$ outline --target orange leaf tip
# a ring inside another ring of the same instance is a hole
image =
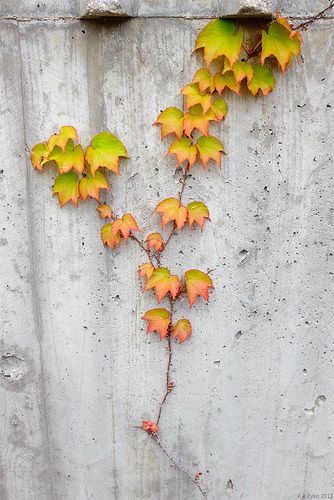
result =
[[[169,270],[163,267],[159,267],[154,269],[145,286],[145,290],[154,289],[159,304],[169,291],[174,301],[177,296],[180,290],[180,283],[179,278],[175,275],[171,275]]]
[[[163,229],[168,222],[174,221],[178,229],[181,229],[184,225],[187,219],[187,211],[186,207],[182,206],[179,200],[175,198],[169,198],[160,202],[156,207],[155,212],[162,213],[162,227]]]
[[[155,308],[157,309],[147,310],[142,319],[148,321],[147,333],[154,332],[158,332],[160,335],[160,340],[167,336],[170,324],[170,312],[164,308]]]
[[[98,213],[99,211],[100,216],[102,219],[107,218],[112,218],[112,209],[110,205],[105,203],[102,204],[100,204],[97,208]]]
[[[180,319],[173,328],[172,331],[172,336],[174,337],[178,337],[180,343],[182,343],[191,335],[192,331],[192,327],[190,321],[187,319]]]
[[[209,275],[199,270],[192,269],[185,272],[185,279],[188,297],[189,305],[191,308],[195,301],[198,296],[202,296],[204,300],[208,301],[208,296],[209,288],[213,288],[213,284],[211,279]]]
[[[113,235],[116,235],[119,231],[127,242],[130,235],[131,231],[139,231],[136,221],[132,215],[133,214],[127,213],[120,219],[115,220],[113,224],[112,225],[112,229]]]
[[[114,235],[112,230],[113,224],[109,223],[104,225],[101,228],[101,237],[103,244],[108,246],[113,249],[115,248],[115,245],[119,247],[121,243],[121,235],[119,231],[115,234]]]
[[[148,235],[147,240],[147,246],[149,250],[152,247],[157,252],[161,251],[163,248],[163,244],[164,246],[162,235],[159,233],[152,233]]]
[[[126,149],[122,142],[119,139],[109,132],[101,132],[93,137],[91,144],[86,148],[85,158],[90,166],[91,173],[94,177],[97,169],[101,168],[105,168],[117,174],[119,173],[119,159],[128,157]]]
[[[154,422],[147,420],[149,421],[144,421],[142,422],[142,426],[143,430],[144,430],[150,433],[154,434],[158,433],[158,424]]]
[[[209,220],[210,218],[209,211],[207,207],[204,203],[195,201],[190,203],[189,203],[187,208],[188,210],[188,221],[189,227],[193,227],[192,226],[194,222],[198,224],[202,231],[206,219]]]
[[[182,111],[178,108],[174,107],[169,107],[162,111],[159,115],[157,119],[153,124],[161,125],[161,139],[164,139],[167,135],[171,134],[175,134],[179,139],[183,133],[183,115]]]

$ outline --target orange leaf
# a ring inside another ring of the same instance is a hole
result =
[[[172,332],[172,337],[178,337],[181,344],[183,342],[191,335],[192,331],[192,327],[190,321],[187,319],[182,319],[177,321],[176,325],[173,327]]]
[[[99,201],[100,193],[100,189],[105,189],[110,190],[107,181],[105,177],[101,172],[97,171],[94,178],[89,172],[83,177],[82,177],[79,184],[79,189],[81,197],[86,200],[88,196]]]
[[[185,113],[184,118],[184,131],[187,136],[191,138],[192,131],[196,128],[205,135],[209,135],[208,134],[209,121],[218,121],[218,119],[214,112],[210,108],[206,113],[202,114],[201,106],[198,107],[196,106],[191,109],[191,112]]]
[[[197,149],[195,145],[193,145],[191,140],[187,137],[183,136],[182,138],[178,139],[171,145],[167,154],[170,155],[174,154],[177,157],[178,167],[185,161],[188,161],[190,167],[196,162],[197,154]]]
[[[200,227],[202,231],[203,229],[205,219],[210,219],[208,207],[203,203],[194,201],[194,202],[189,203],[187,208],[188,210],[188,222],[190,227],[192,227],[193,223],[196,222]]]
[[[188,85],[182,89],[182,94],[186,96],[186,108],[188,109],[198,104],[202,106],[203,113],[207,112],[211,106],[211,93],[202,93],[199,88],[199,85],[196,83]]]
[[[162,267],[157,267],[153,272],[151,276],[148,280],[145,286],[145,290],[148,290],[154,288],[157,299],[159,303],[165,296],[169,291],[173,299],[175,299],[180,289],[180,283],[179,278],[175,275],[170,275],[170,271],[166,268]]]
[[[213,288],[213,284],[211,278],[205,273],[201,271],[197,270],[188,270],[185,274],[185,279],[188,296],[189,305],[191,308],[193,304],[198,296],[203,296],[204,300],[208,301],[208,294],[209,288]]]
[[[162,111],[159,115],[157,119],[153,124],[161,125],[161,139],[164,139],[167,135],[171,134],[175,134],[179,139],[183,133],[183,114],[181,110],[175,107],[169,107]]]
[[[200,92],[203,92],[207,90],[212,94],[214,92],[215,88],[214,80],[212,75],[210,71],[206,68],[200,68],[196,73],[193,79],[192,83],[198,83],[199,88]]]
[[[155,268],[154,267],[151,263],[144,263],[139,266],[139,271],[140,277],[145,277],[148,279],[151,277]]]
[[[117,219],[113,224],[112,231],[114,236],[119,230],[121,234],[122,234],[126,241],[127,241],[129,237],[132,230],[135,231],[139,231],[139,229],[135,220],[133,216],[129,213],[123,215],[122,219]]]
[[[109,223],[104,225],[101,227],[101,237],[103,244],[108,246],[113,249],[114,249],[115,245],[120,246],[121,242],[121,236],[119,231],[114,235],[112,231],[112,229],[113,223]]]
[[[110,205],[105,203],[104,204],[100,204],[97,208],[97,209],[99,212],[101,218],[112,218],[112,209]]]
[[[158,424],[154,422],[147,420],[149,421],[144,421],[142,422],[142,426],[143,430],[144,430],[153,434],[159,433],[158,432]]]
[[[159,233],[152,233],[148,235],[147,240],[147,245],[149,250],[152,246],[153,247],[155,251],[161,251],[163,247],[163,239],[161,234]]]
[[[154,212],[162,213],[162,228],[171,221],[175,221],[176,227],[180,230],[184,225],[187,218],[187,211],[186,207],[182,206],[179,200],[173,197],[166,199],[159,203],[156,208]]]
[[[155,308],[157,309],[148,310],[141,319],[143,319],[148,321],[147,333],[152,332],[158,332],[160,335],[160,340],[167,336],[167,335],[171,320],[170,319],[170,315],[169,311],[164,308]]]

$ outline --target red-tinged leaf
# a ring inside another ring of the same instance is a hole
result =
[[[218,119],[214,112],[210,108],[210,110],[203,114],[200,105],[199,108],[195,107],[192,108],[190,113],[185,113],[184,118],[184,131],[186,136],[191,137],[192,131],[195,129],[199,130],[203,135],[208,135],[208,129],[210,121],[218,121]]]
[[[247,78],[248,83],[250,81],[254,73],[254,70],[252,64],[238,60],[234,63],[233,68],[231,68],[230,62],[226,59],[225,58],[224,64],[224,68],[222,73],[224,74],[229,71],[233,71],[235,78],[236,82],[238,83],[242,81],[243,79]]]
[[[243,33],[237,31],[235,23],[231,20],[219,18],[209,23],[199,34],[196,43],[195,49],[204,48],[204,56],[207,67],[209,66],[212,60],[213,60],[220,56],[226,56],[232,66],[239,56],[241,49],[243,38]]]
[[[237,94],[240,95],[240,89],[241,87],[240,82],[237,82],[235,77],[233,71],[228,71],[224,74],[220,73],[216,73],[214,77],[216,89],[220,96],[222,92],[226,87]]]
[[[131,231],[139,231],[139,229],[135,220],[133,216],[129,213],[127,213],[120,219],[114,221],[112,231],[115,236],[119,230],[121,234],[122,234],[125,240],[126,241],[127,241],[130,235]]]
[[[120,232],[118,232],[114,235],[112,231],[112,223],[104,224],[101,228],[101,237],[103,244],[108,246],[113,249],[114,249],[115,245],[120,246],[121,242],[121,237]]]
[[[155,308],[157,309],[148,310],[141,319],[143,319],[148,321],[147,333],[152,332],[158,332],[160,335],[160,340],[167,336],[168,330],[171,322],[170,315],[169,311],[164,308]]]
[[[187,211],[186,207],[182,206],[179,200],[175,198],[168,198],[159,203],[156,208],[154,212],[162,213],[162,228],[164,228],[166,224],[171,221],[175,221],[176,226],[179,230],[183,227],[187,219]]]
[[[183,134],[183,115],[182,111],[178,108],[174,107],[169,107],[162,111],[159,115],[157,119],[153,124],[161,125],[161,139],[164,139],[167,135],[171,134],[175,134],[179,139]]]
[[[163,239],[161,234],[156,232],[157,233],[152,233],[148,235],[147,240],[147,245],[149,250],[152,246],[156,252],[161,251],[163,247],[164,243],[163,244]]]
[[[46,144],[44,143],[39,143],[35,145],[34,145],[32,149],[31,157],[31,161],[34,168],[43,171],[43,165],[45,164],[50,152]]]
[[[291,60],[291,56],[299,57],[300,52],[301,40],[298,32],[292,33],[291,29],[287,28],[282,22],[274,22],[269,26],[268,33],[262,30],[262,40],[261,63],[264,64],[266,58],[272,56],[276,58],[283,73]]]
[[[213,284],[211,278],[205,273],[201,271],[197,270],[188,270],[185,274],[185,279],[188,297],[189,305],[191,308],[195,301],[198,296],[202,296],[204,300],[208,301],[208,296],[209,288],[213,288]]]
[[[289,24],[288,20],[280,16],[279,13],[276,13],[276,22],[280,24],[286,28],[289,31],[290,37],[291,38],[297,37],[301,43],[302,45],[303,41],[301,34],[298,31],[294,30],[292,26]]]
[[[192,327],[190,321],[187,319],[182,319],[177,321],[176,325],[173,327],[172,332],[172,337],[178,337],[180,343],[182,343],[191,335],[192,331]]]
[[[213,101],[212,106],[212,110],[216,116],[218,120],[223,120],[226,116],[228,111],[228,107],[226,101],[222,98],[218,98]]]
[[[79,192],[79,180],[77,174],[74,172],[67,172],[69,173],[60,174],[55,178],[55,182],[53,188],[53,193],[58,195],[58,198],[62,208],[67,202],[72,201],[76,207],[78,206]]]
[[[151,276],[148,280],[145,286],[145,291],[154,288],[157,299],[159,303],[165,297],[168,292],[170,292],[173,299],[175,299],[179,292],[180,288],[180,283],[179,278],[175,275],[170,275],[170,271],[166,268],[162,267],[157,267],[153,272]]]
[[[183,136],[182,138],[178,139],[171,145],[167,154],[170,155],[174,154],[177,159],[178,168],[184,161],[188,161],[190,168],[196,161],[198,152],[196,147],[188,137]]]
[[[158,424],[154,422],[147,420],[149,421],[144,421],[142,422],[142,426],[143,430],[144,430],[150,433],[154,434],[158,433]]]
[[[208,90],[212,95],[213,91],[214,93],[215,87],[213,76],[210,71],[206,68],[200,68],[196,73],[193,79],[192,83],[198,83],[199,88],[200,92],[204,92]]]
[[[60,148],[63,152],[65,152],[65,148],[69,140],[77,141],[78,140],[77,133],[75,128],[71,126],[63,126],[60,130],[60,134],[55,134],[51,136],[48,142],[48,147],[50,151],[53,151],[54,147],[56,146]]]
[[[248,88],[254,96],[261,90],[264,96],[271,92],[275,87],[275,79],[272,72],[267,67],[260,64],[256,64],[252,67],[254,68],[254,73],[253,77],[250,81],[247,86]]]
[[[202,231],[206,219],[210,219],[209,211],[207,207],[204,203],[195,201],[190,203],[189,203],[187,208],[188,210],[188,222],[190,227],[192,227],[193,223],[196,222],[200,227]]]
[[[55,161],[60,173],[66,173],[73,169],[80,173],[84,170],[84,153],[81,145],[77,145],[75,146],[72,139],[69,139],[65,147],[64,152],[57,144],[53,149],[49,156],[43,161],[42,165],[49,161]]]
[[[112,214],[113,215],[111,206],[109,204],[103,203],[105,204],[100,204],[97,208],[98,211],[102,219],[107,218],[112,218]]]
[[[100,189],[105,189],[109,190],[110,189],[108,185],[107,181],[105,177],[101,172],[97,171],[94,178],[89,172],[85,177],[81,178],[80,182],[79,187],[80,194],[83,199],[86,200],[88,196],[99,201],[100,193]]]
[[[196,83],[188,85],[182,89],[182,94],[186,96],[186,108],[188,109],[199,104],[202,106],[203,113],[207,112],[211,106],[211,102],[212,98],[210,93],[202,93],[199,88],[199,85]]]
[[[204,170],[209,160],[209,159],[213,159],[221,167],[221,154],[224,153],[224,148],[220,141],[216,137],[210,136],[206,137],[202,135],[198,140],[196,145],[198,149],[200,158],[203,164]]]
[[[119,159],[128,157],[126,149],[122,142],[112,134],[108,132],[101,132],[93,137],[91,144],[86,148],[85,159],[89,164],[92,175],[95,176],[96,170],[103,167],[117,174],[119,173]]]
[[[155,268],[154,267],[151,263],[144,263],[139,266],[139,271],[140,277],[146,277],[146,279],[149,279],[152,275]]]

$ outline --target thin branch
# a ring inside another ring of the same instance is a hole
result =
[[[169,395],[172,391],[173,387],[173,383],[171,381],[170,376],[170,372],[172,364],[172,349],[171,332],[173,317],[174,301],[170,296],[170,324],[168,330],[167,336],[168,344],[168,360],[166,372],[166,384],[165,393],[159,405],[158,417],[156,423],[159,424],[163,407]]]
[[[130,238],[138,244],[142,250],[146,253],[151,264],[154,266],[154,264],[152,260],[152,256],[150,252],[144,245],[136,236],[131,233],[130,236]]]
[[[324,9],[308,19],[302,23],[293,28],[295,29],[293,30],[303,30],[307,29],[309,25],[318,20],[324,19],[324,14],[328,11],[334,7],[334,0],[331,0],[328,6]]]
[[[181,190],[179,194],[179,199],[180,203],[182,202],[182,198],[184,191],[188,176],[188,175],[190,168],[189,161],[185,169],[183,177],[181,184]]]

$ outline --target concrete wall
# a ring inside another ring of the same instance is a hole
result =
[[[143,418],[151,417],[164,390],[162,368],[166,362],[166,350],[155,336],[146,336],[141,314],[155,303],[151,295],[141,295],[135,267],[145,259],[132,244],[114,253],[101,247],[99,231],[101,224],[91,204],[60,208],[51,195],[52,175],[34,173],[29,162],[30,147],[68,122],[76,126],[84,144],[95,133],[108,128],[123,140],[132,159],[122,164],[122,176],[112,179],[112,199],[116,212],[133,211],[145,234],[152,226],[151,212],[158,200],[178,192],[178,180],[173,159],[163,157],[168,146],[160,142],[158,129],[150,126],[160,110],[179,101],[178,90],[191,78],[202,58],[191,54],[197,33],[207,21],[184,18],[178,9],[181,2],[143,2],[136,9],[151,18],[77,20],[82,2],[40,2],[41,14],[37,14],[36,1],[2,2],[0,26],[1,49],[0,278],[0,423],[0,500],[157,500],[186,500],[201,498],[195,486],[173,468],[148,436],[136,427]],[[303,58],[284,77],[277,75],[277,90],[266,99],[228,96],[230,112],[220,134],[227,151],[222,170],[194,168],[185,200],[202,199],[210,206],[212,221],[202,233],[186,230],[170,245],[167,261],[176,273],[191,267],[212,268],[215,285],[209,307],[199,301],[190,313],[194,328],[192,340],[175,348],[172,375],[176,385],[161,422],[163,443],[189,472],[203,471],[202,481],[210,499],[295,500],[302,494],[334,494],[333,409],[333,152],[334,119],[333,26],[331,19],[314,24],[304,37]],[[320,1],[281,2],[293,17],[302,17],[325,5]],[[219,14],[220,2],[204,2],[213,15]],[[198,17],[196,5],[189,1],[187,17]],[[238,13],[241,2],[226,3]],[[134,2],[125,6],[133,16]]]

